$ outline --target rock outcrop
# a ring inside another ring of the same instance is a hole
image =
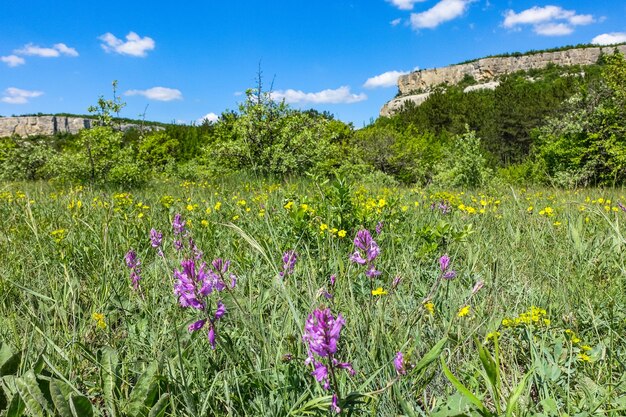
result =
[[[0,137],[7,137],[15,135],[22,137],[26,137],[39,135],[50,136],[57,134],[66,133],[77,134],[81,129],[90,128],[95,126],[95,120],[81,117],[61,116],[18,116],[14,117],[0,117]],[[122,123],[118,128],[124,131],[135,128],[141,128],[140,125],[129,123]],[[159,126],[146,126],[146,130],[162,130],[163,128]]]
[[[420,99],[434,87],[443,84],[454,85],[460,83],[467,75],[473,78],[479,83],[469,91],[482,88],[495,88],[493,83],[498,77],[522,70],[541,69],[553,64],[560,66],[591,65],[596,63],[602,54],[612,54],[616,49],[626,55],[626,45],[613,46],[576,48],[551,52],[530,53],[525,55],[505,57],[494,57],[479,59],[472,62],[433,69],[415,71],[398,78],[398,86],[401,96],[392,100],[384,105],[380,112],[381,116],[388,116],[398,109],[408,100],[421,104],[425,99]],[[417,90],[421,94],[414,94]]]

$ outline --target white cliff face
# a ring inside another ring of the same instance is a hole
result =
[[[16,117],[0,117],[0,137],[7,137],[15,135],[22,137],[26,137],[39,135],[50,136],[57,134],[64,133],[76,134],[82,129],[94,127],[96,122],[92,119],[78,117],[60,116],[18,116]],[[119,128],[124,131],[134,128],[140,128],[139,124],[123,123]],[[163,127],[147,126],[145,130],[162,130]]]
[[[416,90],[427,90],[439,84],[457,84],[467,75],[471,76],[479,83],[489,82],[494,78],[510,73],[522,70],[541,69],[553,64],[560,66],[585,65],[591,65],[596,63],[602,54],[612,54],[617,48],[621,53],[626,53],[626,44],[617,46],[596,47],[573,49],[554,52],[547,52],[520,56],[484,58],[470,63],[450,66],[441,68],[416,71],[398,78],[398,86],[401,94],[407,94]]]
[[[426,100],[413,100],[413,98],[423,96],[423,94],[411,95],[412,92],[420,91],[426,94],[434,87],[443,84],[454,85],[460,83],[467,75],[472,77],[479,83],[468,91],[472,91],[483,88],[495,88],[494,79],[513,72],[544,68],[551,64],[560,66],[591,65],[596,63],[602,54],[611,54],[617,49],[622,53],[626,54],[626,45],[579,48],[553,52],[547,52],[518,56],[485,58],[469,63],[439,68],[416,71],[398,78],[399,91],[404,97],[393,99],[381,109],[380,116],[388,116],[401,107],[400,103],[406,98],[419,104]]]

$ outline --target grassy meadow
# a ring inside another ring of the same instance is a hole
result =
[[[3,184],[0,193],[0,416],[305,416],[316,415],[391,416],[617,416],[626,415],[626,255],[626,191],[618,189],[565,190],[506,188],[472,191],[359,186],[337,181],[315,182],[300,180],[280,183],[243,179],[209,183],[154,182],[138,191],[62,187],[47,183]],[[375,243],[353,241],[367,229]],[[324,323],[312,313],[317,310],[332,320]],[[316,336],[328,345],[311,347]],[[183,297],[190,290],[197,299]],[[201,309],[188,304],[201,301]]]

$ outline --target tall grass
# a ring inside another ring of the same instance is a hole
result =
[[[346,415],[545,415],[624,415],[626,411],[624,337],[626,328],[624,247],[626,214],[616,203],[626,201],[623,190],[589,190],[577,191],[501,189],[477,192],[368,188],[337,182],[320,185],[298,180],[281,184],[242,180],[223,183],[160,183],[131,194],[81,188],[58,188],[44,184],[6,184],[0,191],[0,378],[0,412],[9,415],[71,415],[88,409],[96,415],[265,416],[330,414],[331,394],[313,379],[302,339],[305,321],[314,309],[324,306],[347,320],[339,339],[337,358],[351,362],[356,374],[337,373],[341,407]],[[207,264],[216,258],[230,259],[238,281],[236,288],[219,294],[228,312],[219,323],[215,351],[211,348],[205,330],[191,333],[186,328],[198,318],[197,312],[181,308],[173,291],[175,269],[179,269],[183,254],[174,250],[171,220],[179,212]],[[382,251],[375,263],[382,275],[372,281],[362,267],[349,261],[356,231],[369,228]],[[123,256],[132,247],[141,259],[141,290],[133,290]],[[293,273],[280,277],[283,252],[294,249],[299,256]],[[438,259],[448,253],[458,277],[441,281]],[[164,258],[150,244],[150,228],[163,231]],[[400,351],[407,361],[407,375],[399,375],[392,361]],[[481,280],[485,286],[472,296],[472,287]],[[439,208],[440,202],[452,208],[448,214]],[[383,223],[380,235],[373,232],[379,221]],[[333,273],[337,278],[333,288],[328,279]],[[458,317],[466,305],[470,313]],[[371,294],[379,286],[384,294]]]

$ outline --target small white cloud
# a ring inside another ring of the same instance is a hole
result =
[[[2,56],[0,57],[0,61],[4,62],[5,63],[10,67],[16,67],[25,63],[25,61],[23,58],[16,55],[10,55],[6,56]]]
[[[577,14],[575,10],[566,10],[559,6],[548,5],[543,7],[536,6],[517,13],[512,10],[508,10],[505,14],[505,18],[503,22],[504,27],[510,29],[518,29],[523,25],[532,25],[535,33],[546,36],[555,36],[572,34],[574,30],[574,26],[587,25],[595,22],[596,20],[593,15],[585,14]]]
[[[50,47],[41,47],[35,44],[29,43],[22,48],[14,51],[14,53],[18,55],[33,56],[37,56],[47,58],[55,58],[63,55],[75,57],[79,55],[76,49],[69,47],[63,43],[58,43]]]
[[[25,90],[13,87],[5,89],[4,96],[0,100],[2,102],[10,104],[26,104],[30,98],[35,98],[45,94],[40,91],[33,91]]]
[[[181,91],[177,89],[168,88],[164,87],[154,87],[149,89],[143,90],[129,90],[125,92],[126,97],[127,96],[141,95],[151,100],[160,101],[164,101],[181,100],[183,97]]]
[[[208,121],[210,123],[214,123],[218,121],[220,116],[212,112],[210,112],[204,116],[196,120],[196,121],[198,124],[202,124],[206,121]]]
[[[431,8],[421,13],[412,13],[410,18],[411,24],[414,29],[435,28],[443,23],[454,19],[462,15],[473,0],[441,0]]]
[[[391,87],[396,85],[397,81],[400,76],[410,73],[406,71],[389,71],[367,79],[363,86],[367,88]]]
[[[547,36],[559,36],[568,35],[572,33],[574,29],[571,26],[564,23],[549,23],[545,24],[541,24],[534,27],[534,32],[540,35]]]
[[[58,50],[61,54],[69,56],[76,57],[79,55],[76,49],[74,48],[69,47],[63,43],[58,43],[53,46],[54,49]]]
[[[336,89],[328,89],[312,93],[307,93],[300,90],[296,90],[290,89],[282,91],[276,91],[271,94],[273,99],[278,101],[283,100],[288,103],[340,104],[340,103],[349,104],[367,100],[367,95],[363,93],[355,94],[350,91],[350,87],[346,86],[343,86]]]
[[[104,42],[100,45],[106,52],[111,53],[110,52],[137,57],[143,57],[147,56],[147,51],[152,51],[155,47],[155,41],[151,38],[146,36],[142,38],[136,32],[129,32],[126,36],[126,41],[125,42],[108,32],[100,36],[99,39]]]
[[[401,10],[412,10],[415,3],[419,3],[427,0],[386,0],[396,7]]]
[[[398,19],[395,19],[391,21],[390,20],[390,25],[395,27],[396,26],[400,24],[402,20],[401,18],[396,18]]]
[[[609,45],[622,43],[626,43],[626,32],[614,32],[612,33],[607,33],[599,35],[593,38],[591,42],[592,44],[603,45]]]

